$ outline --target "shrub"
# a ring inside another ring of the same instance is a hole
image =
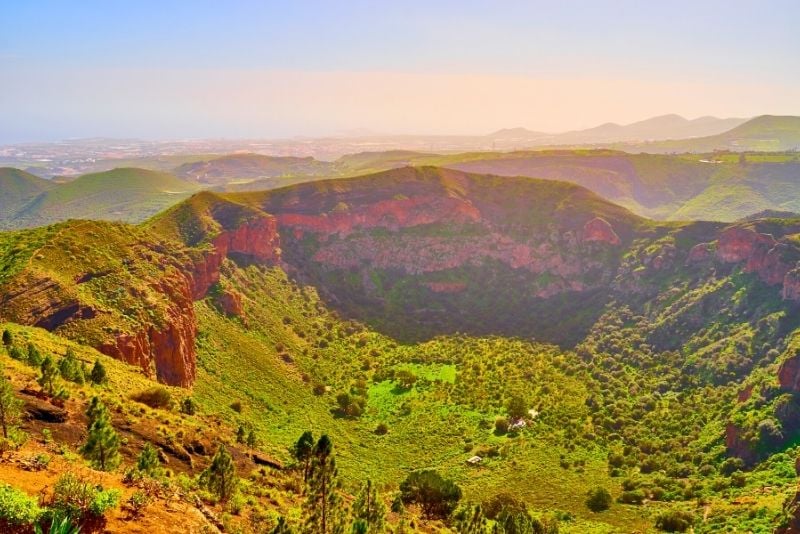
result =
[[[510,424],[506,417],[496,417],[494,425],[495,429],[495,433],[499,435],[505,434],[508,432]]]
[[[655,526],[660,530],[668,532],[683,532],[687,531],[694,521],[694,516],[688,512],[677,510],[673,510],[660,514],[656,519]]]
[[[48,530],[48,534],[79,534],[80,530],[80,527],[74,525],[70,517],[60,512],[55,512],[50,519],[50,525]],[[36,524],[34,530],[35,534],[44,534],[44,533],[39,524]]]
[[[19,526],[30,525],[36,522],[40,518],[42,511],[38,505],[37,500],[29,496],[25,493],[7,484],[0,484],[0,525],[5,524]]]
[[[343,415],[347,417],[358,417],[362,414],[366,404],[366,399],[360,396],[352,395],[346,392],[343,392],[337,395],[336,400],[338,407],[338,411]]]
[[[124,508],[128,513],[131,518],[136,518],[141,517],[144,510],[148,504],[152,501],[152,497],[142,490],[136,490],[125,503]]]
[[[115,507],[119,504],[120,492],[114,489],[106,490],[73,473],[66,473],[57,480],[53,490],[52,502],[50,507],[65,514],[70,517],[78,519],[86,518],[90,516],[101,517],[110,509]]]
[[[170,393],[164,386],[155,386],[131,396],[132,400],[146,405],[152,408],[169,409],[172,404],[172,398]]]
[[[375,434],[380,435],[386,435],[388,432],[388,427],[386,423],[381,422],[377,425],[375,430]]]
[[[514,420],[521,419],[527,415],[527,407],[526,403],[524,399],[518,396],[513,396],[508,402],[506,406],[508,417]]]
[[[188,415],[195,415],[197,410],[197,405],[195,401],[190,397],[186,397],[181,403],[180,409],[181,413]]]
[[[241,402],[241,401],[236,400],[238,401],[235,401],[230,404],[230,408],[234,411],[238,413],[242,413],[243,410],[243,406]]]
[[[732,487],[744,487],[746,484],[746,476],[742,471],[737,471],[732,473],[730,477],[730,483]]]
[[[152,477],[158,477],[161,473],[161,466],[157,450],[150,442],[146,442],[140,454],[137,459],[136,469],[142,473]]]
[[[400,485],[401,496],[404,503],[419,503],[426,516],[443,518],[448,516],[456,506],[462,495],[461,489],[453,482],[443,478],[438,472],[431,470],[412,472]]]
[[[587,495],[586,505],[592,512],[600,512],[609,509],[612,501],[612,498],[609,492],[605,488],[597,487],[590,490]]]
[[[492,520],[496,519],[503,510],[515,512],[526,512],[527,510],[525,503],[509,493],[503,493],[496,494],[483,502],[482,507],[484,515]]]
[[[104,367],[99,358],[95,360],[95,362],[90,374],[90,379],[92,383],[98,385],[104,385],[107,381],[107,373]]]
[[[640,489],[636,489],[638,490],[625,491],[621,494],[618,500],[620,503],[629,504],[635,504],[637,505],[642,504],[645,498],[644,492]]]
[[[399,369],[395,374],[395,380],[399,388],[403,390],[408,390],[412,388],[417,381],[417,377],[414,373],[409,370],[405,369]]]
[[[731,474],[736,471],[740,470],[744,468],[744,462],[739,458],[727,458],[722,464],[720,468],[720,474],[727,476]]]

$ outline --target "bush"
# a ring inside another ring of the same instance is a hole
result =
[[[128,513],[131,518],[136,518],[141,517],[144,510],[149,503],[153,500],[151,496],[141,490],[136,490],[125,503],[124,508]]]
[[[587,495],[586,505],[592,512],[600,512],[609,509],[612,501],[612,498],[609,492],[605,488],[597,487],[590,490]]]
[[[691,513],[678,510],[661,513],[656,519],[655,526],[660,530],[668,532],[683,532],[687,531],[694,521],[694,517]]]
[[[360,396],[352,395],[346,392],[343,392],[337,395],[336,400],[338,406],[338,410],[341,415],[348,417],[359,417],[364,411],[366,404],[366,398]]]
[[[230,404],[230,408],[234,411],[238,413],[242,413],[243,410],[243,406],[241,402],[241,401],[236,400],[238,401],[235,401]]]
[[[737,471],[732,473],[730,477],[730,483],[732,487],[744,487],[746,484],[746,476],[742,471]]]
[[[727,476],[731,474],[744,468],[744,462],[739,458],[727,458],[722,464],[720,468],[720,474]]]
[[[180,408],[181,413],[188,415],[195,415],[197,410],[197,405],[195,401],[190,397],[186,397],[182,402]]]
[[[482,502],[482,508],[484,515],[488,518],[493,520],[497,518],[503,510],[516,513],[523,513],[527,511],[525,503],[509,493],[499,493]]]
[[[378,424],[375,430],[375,434],[378,435],[385,435],[387,434],[389,429],[388,428],[387,424],[382,422]]]
[[[400,485],[401,497],[404,503],[416,503],[420,505],[426,516],[445,518],[453,511],[462,495],[461,489],[453,482],[444,478],[434,470],[425,470],[411,473]]]
[[[497,417],[494,424],[495,428],[495,433],[499,435],[505,434],[508,432],[510,424],[506,417]]]
[[[0,484],[0,526],[4,523],[8,525],[21,526],[34,524],[38,520],[43,512],[37,503],[37,500],[29,496],[25,493],[7,484]]]
[[[172,405],[172,398],[170,393],[164,386],[155,386],[131,396],[132,400],[146,405],[152,408],[169,409]]]
[[[622,493],[618,500],[620,503],[629,504],[634,504],[638,505],[643,503],[645,496],[644,492],[640,489],[636,489],[638,490],[625,491]]]
[[[99,358],[95,362],[93,367],[90,373],[90,379],[92,383],[98,385],[104,385],[107,381],[107,373],[105,368],[101,362]]]
[[[102,517],[108,510],[117,506],[119,502],[120,492],[114,489],[106,490],[73,473],[65,473],[57,481],[54,487],[51,506],[54,510],[62,512],[71,518],[82,519],[91,516]]]

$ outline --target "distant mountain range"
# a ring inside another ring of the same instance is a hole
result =
[[[708,116],[690,120],[675,114],[670,114],[651,118],[625,125],[606,123],[592,128],[556,134],[548,134],[520,128],[504,129],[488,135],[494,141],[524,141],[547,145],[596,144],[605,143],[650,141],[691,138],[720,134],[745,123],[748,119],[736,118],[722,119]]]

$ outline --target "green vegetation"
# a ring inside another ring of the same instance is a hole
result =
[[[195,185],[181,180],[170,174],[136,168],[119,168],[113,170],[85,175],[65,183],[53,183],[14,169],[0,169],[0,184],[4,193],[8,184],[11,196],[5,196],[0,206],[0,228],[16,228],[36,226],[72,219],[91,219],[139,222],[186,198],[199,188]]]
[[[77,303],[81,314],[64,323],[52,322],[54,333],[4,322],[3,365],[9,378],[8,399],[23,398],[33,412],[62,422],[25,422],[28,443],[15,443],[10,454],[44,446],[55,459],[24,464],[94,468],[97,476],[122,486],[127,495],[82,496],[71,513],[114,515],[119,503],[133,516],[145,517],[176,493],[182,505],[206,507],[227,530],[247,532],[255,523],[272,532],[407,531],[584,532],[769,530],[785,519],[784,505],[795,493],[794,463],[800,441],[800,402],[792,387],[776,385],[779,367],[797,354],[800,322],[793,303],[738,265],[708,259],[693,265],[685,261],[694,244],[714,240],[720,224],[652,224],[575,186],[517,179],[475,178],[423,168],[411,182],[416,193],[482,203],[492,227],[558,261],[564,272],[529,273],[489,259],[422,272],[375,267],[368,256],[351,268],[321,267],[311,261],[323,247],[339,247],[345,260],[374,244],[394,260],[407,252],[426,254],[419,242],[448,246],[491,235],[481,224],[423,223],[403,231],[384,226],[320,239],[312,235],[282,235],[283,259],[296,270],[224,258],[215,287],[241,295],[241,316],[222,314],[215,301],[221,289],[176,308],[167,295],[189,293],[181,272],[209,250],[219,233],[263,214],[295,194],[311,209],[336,210],[349,183],[337,180],[270,194],[198,196],[139,227],[83,222],[0,236],[3,295],[47,279],[51,293],[35,304]],[[197,377],[191,390],[156,384],[149,377],[170,376],[167,368],[133,368],[98,353],[87,345],[118,348],[112,343],[189,316],[196,320]],[[413,171],[403,170],[352,187],[373,202],[397,197]],[[594,215],[609,220],[621,244],[579,243],[568,236]],[[530,294],[563,279],[582,284],[603,280],[594,290],[565,291],[549,298]],[[796,233],[795,222],[747,223],[776,235]],[[425,284],[466,282],[481,282],[458,293],[434,293]],[[3,311],[29,321],[24,304],[11,298]],[[508,215],[492,211],[510,196]],[[567,269],[579,263],[593,268],[575,275]],[[88,435],[79,455],[68,447]],[[529,209],[533,197],[540,199],[541,211]],[[38,379],[46,395],[27,385]],[[790,243],[781,253],[793,258]]]

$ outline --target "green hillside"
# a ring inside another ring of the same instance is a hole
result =
[[[0,214],[0,230],[9,226],[8,220],[12,219],[16,213],[42,193],[52,188],[54,184],[46,180],[21,170],[5,167],[0,169]]]
[[[174,169],[175,175],[193,182],[210,185],[243,184],[261,179],[289,178],[295,176],[316,176],[332,173],[332,168],[330,164],[307,157],[282,157],[253,154],[232,154],[183,164]]]
[[[296,529],[309,517],[302,463],[294,460],[291,447],[305,430],[332,438],[346,525],[353,521],[355,498],[365,480],[373,481],[391,529],[409,532],[463,532],[459,518],[478,503],[490,514],[495,500],[518,518],[566,533],[657,532],[672,520],[697,533],[767,531],[787,522],[796,487],[795,460],[800,451],[800,401],[793,369],[800,325],[796,299],[774,275],[799,264],[798,220],[757,220],[729,227],[714,223],[658,223],[641,218],[579,186],[555,181],[477,175],[432,167],[406,168],[358,178],[327,180],[259,193],[197,194],[140,225],[82,221],[0,234],[0,313],[13,337],[0,354],[16,395],[34,407],[51,399],[34,380],[40,371],[30,365],[28,342],[61,362],[70,346],[88,366],[116,338],[120,356],[139,368],[108,362],[112,381],[104,388],[58,380],[69,396],[63,421],[22,423],[29,439],[16,442],[0,472],[32,494],[50,494],[44,477],[25,478],[26,459],[47,450],[52,479],[69,470],[88,469],[79,448],[84,441],[86,404],[97,391],[114,408],[113,427],[125,438],[120,468],[92,475],[128,495],[147,488],[132,468],[145,441],[155,444],[169,463],[139,521],[157,521],[179,509],[194,521],[218,523],[228,531],[256,532],[277,526],[279,515]],[[400,491],[409,474],[434,469],[462,490],[455,513],[426,513]],[[239,483],[234,499],[218,499],[201,475],[220,443],[231,449]],[[153,409],[136,400],[152,383],[146,376],[187,386],[152,395]],[[588,491],[608,490],[607,510],[587,506]],[[107,519],[115,530],[126,530],[125,515],[111,510]],[[777,255],[756,248],[770,233]],[[189,395],[196,406],[187,414],[182,403]],[[754,246],[750,257],[727,259]]]
[[[14,212],[3,216],[6,227],[24,227],[42,225],[74,218],[139,222],[189,196],[198,186],[182,181],[171,174],[134,168],[121,168],[105,172],[85,175],[65,183],[53,185]]]
[[[666,141],[638,145],[637,148],[646,152],[697,152],[701,153],[722,150],[745,151],[774,151],[797,150],[800,146],[800,117],[794,116],[783,116],[763,115],[752,119],[726,132],[712,136],[689,139]]]

